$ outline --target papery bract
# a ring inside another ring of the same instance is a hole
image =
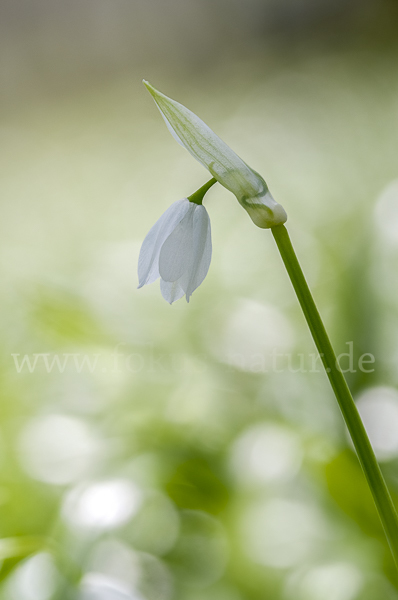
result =
[[[256,225],[262,228],[268,228],[284,223],[287,219],[286,213],[282,206],[274,200],[264,180],[257,172],[252,169],[196,115],[184,106],[161,93],[145,81],[143,82],[153,97],[162,115],[169,130],[178,143],[187,149],[197,161],[206,167],[216,180],[235,195],[240,203],[246,210]]]

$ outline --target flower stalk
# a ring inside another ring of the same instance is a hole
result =
[[[398,516],[390,494],[358,411],[346,381],[342,373],[334,351],[292,245],[286,228],[283,224],[270,228],[275,240],[302,309],[316,346],[350,434],[361,465],[369,486],[392,553],[396,564],[398,568]]]
[[[161,290],[164,297],[171,303],[186,294],[187,301],[206,276],[211,260],[211,243],[210,224],[206,210],[202,203],[205,193],[216,181],[232,192],[257,226],[271,230],[292,283],[348,429],[370,489],[395,561],[398,568],[398,516],[365,429],[331,344],[284,225],[288,217],[283,207],[274,200],[264,179],[250,167],[197,116],[184,106],[161,93],[144,80],[144,83],[154,99],[171,134],[198,161],[210,172],[213,178],[192,195],[173,204],[152,228],[143,243],[139,260],[140,287],[161,278]]]
[[[212,178],[200,188],[195,192],[191,195],[187,197],[188,200],[199,205],[202,205],[203,199],[208,190],[218,181],[214,178]]]

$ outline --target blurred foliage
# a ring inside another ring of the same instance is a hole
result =
[[[173,141],[140,81],[144,77],[194,110],[267,180],[272,192],[289,214],[288,229],[336,348],[346,368],[355,365],[347,377],[371,433],[393,498],[398,504],[398,331],[397,10],[395,2],[217,1],[110,3],[103,0],[64,3],[20,1],[2,5],[0,153],[1,338],[0,373],[2,392],[0,431],[0,600],[20,600],[398,600],[398,580],[370,495],[319,361],[314,363],[312,342],[269,232],[256,229],[231,195],[215,186],[204,199],[212,221],[213,255],[210,272],[189,303],[165,304],[156,283],[138,291],[135,271],[140,245],[149,228],[172,201],[192,193],[209,175]],[[360,357],[369,352],[376,358],[366,373],[358,368]]]

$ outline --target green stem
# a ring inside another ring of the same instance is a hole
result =
[[[398,566],[398,516],[391,497],[359,414],[345,379],[341,371],[333,349],[295,253],[287,231],[284,225],[278,225],[271,229],[309,327],[337,400],[357,453],[361,465],[368,483],[388,541],[397,566]]]
[[[201,205],[204,197],[207,192],[217,181],[215,178],[213,178],[210,180],[195,192],[192,195],[188,196],[188,200],[199,205]]]

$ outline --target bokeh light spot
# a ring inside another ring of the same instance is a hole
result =
[[[225,362],[245,371],[258,372],[265,372],[274,368],[279,368],[281,364],[275,364],[276,357],[289,351],[294,341],[294,333],[291,325],[283,313],[276,306],[262,304],[251,300],[242,300],[230,317],[226,327],[222,342],[219,346],[219,357]]]
[[[132,482],[125,480],[109,480],[74,489],[67,495],[64,507],[64,515],[69,522],[77,527],[101,529],[111,529],[126,523],[140,508],[142,501],[141,491]]]
[[[368,434],[378,460],[385,461],[392,459],[398,456],[398,391],[393,388],[385,387],[380,387],[369,388],[361,394],[357,401],[357,406]]]
[[[83,578],[81,586],[81,592],[78,600],[147,600],[135,591],[131,591],[123,582],[119,580],[101,573],[91,572],[87,572]]]
[[[50,415],[37,418],[29,422],[21,434],[19,441],[20,460],[25,469],[32,477],[45,482],[55,484],[65,484],[77,481],[87,474],[98,455],[100,448],[99,442],[87,425],[82,421],[72,417],[60,415]]]
[[[351,564],[342,562],[337,562],[314,567],[305,572],[298,578],[294,578],[291,592],[288,596],[295,600],[354,600],[357,596],[363,584],[363,577],[358,568]]]
[[[59,575],[52,558],[49,554],[43,552],[33,556],[22,563],[11,576],[7,586],[7,597],[11,600],[49,600],[53,595],[57,585]]]
[[[398,246],[398,179],[391,182],[382,192],[379,197],[375,206],[375,215],[378,226],[384,240],[385,240],[394,246]]]
[[[249,508],[243,522],[243,536],[247,552],[254,561],[275,568],[287,568],[308,560],[316,550],[319,541],[326,537],[326,527],[322,516],[315,507],[301,502],[278,498],[274,498],[266,502],[259,502]]]
[[[265,424],[263,425],[256,425],[245,431],[234,444],[232,450],[232,466],[237,479],[244,483],[266,483],[286,481],[294,477],[300,467],[302,459],[302,449],[298,435],[286,427],[275,424]]]

